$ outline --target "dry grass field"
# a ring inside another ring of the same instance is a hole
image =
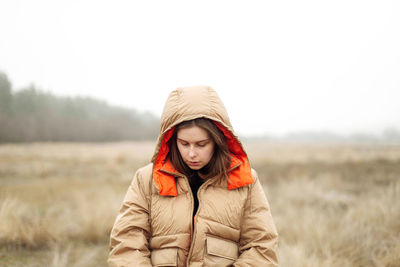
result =
[[[280,235],[279,255],[281,266],[317,267],[324,266],[382,266],[391,267],[400,266],[400,146],[350,145],[316,145],[247,143],[246,147],[253,166],[258,172],[267,194]],[[107,143],[103,144],[39,143],[38,144],[0,145],[0,266],[106,266],[109,233],[125,192],[136,169],[149,161],[155,143]]]

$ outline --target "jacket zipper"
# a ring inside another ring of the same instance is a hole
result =
[[[213,179],[208,179],[210,180],[205,181],[199,188],[197,192],[197,196],[199,204],[196,214],[194,216],[194,220],[190,220],[195,222],[194,223],[194,226],[192,221],[191,223],[191,240],[190,249],[187,257],[186,266],[189,266],[189,261],[191,257],[193,249],[193,245],[195,240],[196,234],[197,219],[197,215],[199,212],[201,207],[200,202],[200,197],[199,199],[201,189],[208,183]],[[192,193],[191,188],[189,184],[189,190],[191,191],[192,203],[192,213],[193,215],[194,206],[193,191]],[[189,183],[187,179],[187,183]]]
[[[187,258],[186,262],[186,266],[189,266],[189,256],[191,255],[193,240],[193,221],[194,221],[191,217],[190,222],[190,231],[191,243]],[[184,176],[185,183],[187,184],[188,188],[191,193],[190,195],[191,201],[191,214],[193,214],[194,208],[194,200],[193,193],[192,191],[188,180],[187,177]]]

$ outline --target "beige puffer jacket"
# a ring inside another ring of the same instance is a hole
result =
[[[238,138],[234,134],[226,110],[215,91],[209,87],[199,86],[200,87],[180,88],[171,93],[166,103],[161,120],[161,129],[152,163],[140,169],[136,173],[125,197],[120,212],[117,217],[111,233],[109,261],[110,266],[227,266],[277,266],[276,250],[278,235],[272,219],[268,203],[255,171],[251,169],[247,156]],[[176,171],[170,161],[166,159],[169,149],[167,142],[173,134],[174,126],[184,121],[199,117],[210,118],[222,130],[226,138],[231,155],[231,164],[228,180],[222,180],[217,177],[207,180],[198,191],[199,207],[192,224],[194,204],[193,197],[187,178]]]

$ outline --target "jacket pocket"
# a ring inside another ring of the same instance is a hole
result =
[[[153,266],[161,267],[163,266],[168,267],[173,266],[177,266],[178,254],[178,248],[163,248],[161,249],[156,249],[152,250],[151,255],[151,261]]]
[[[231,266],[235,262],[239,255],[239,250],[238,245],[236,242],[218,237],[207,235],[206,240],[206,254],[204,258],[204,262],[205,266]]]

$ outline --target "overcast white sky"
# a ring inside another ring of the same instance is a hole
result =
[[[344,134],[359,131],[378,133],[388,127],[400,128],[400,1],[354,1],[350,0],[340,1],[187,1],[94,1],[30,1],[2,0],[0,4],[0,71],[6,72],[15,90],[33,84],[42,89],[58,95],[79,95],[96,97],[113,104],[151,111],[159,116],[169,92],[179,86],[204,84],[212,86],[219,94],[226,106],[235,130],[243,134],[282,134],[293,131],[312,130],[327,130]]]

